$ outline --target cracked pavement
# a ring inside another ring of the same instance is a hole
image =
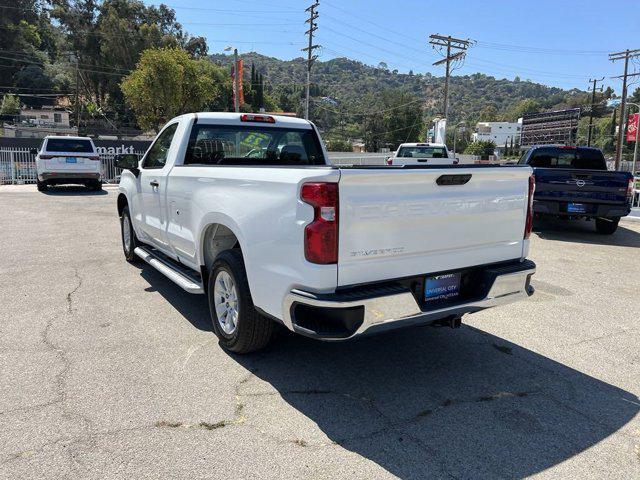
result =
[[[268,350],[241,358],[222,351],[211,333],[205,297],[188,295],[148,266],[136,267],[123,261],[113,188],[100,195],[70,186],[38,194],[33,186],[0,186],[0,230],[4,246],[0,261],[0,479],[246,478],[357,479],[384,478],[640,478],[640,222],[624,221],[612,238],[595,235],[591,224],[544,223],[533,236],[531,257],[539,266],[533,282],[537,293],[528,301],[467,316],[459,330],[424,328],[402,331],[340,344],[325,344],[284,333]]]

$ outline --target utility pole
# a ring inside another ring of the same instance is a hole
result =
[[[449,82],[451,70],[451,61],[460,60],[465,57],[467,48],[471,45],[472,41],[468,40],[454,38],[450,36],[444,36],[437,34],[433,34],[428,37],[430,38],[429,42],[434,48],[439,47],[446,47],[446,57],[432,64],[435,66],[446,64],[445,71],[444,102],[443,110],[445,125],[448,118],[448,108]]]
[[[313,63],[317,58],[317,55],[313,55],[313,50],[318,48],[321,46],[313,44],[313,32],[318,29],[316,21],[319,15],[316,9],[319,5],[319,0],[315,0],[315,2],[307,8],[306,7],[305,12],[309,12],[309,18],[304,22],[309,24],[309,29],[305,32],[308,36],[308,47],[303,48],[302,51],[306,51],[308,55],[307,60],[307,73],[306,86],[305,109],[305,120],[309,119],[310,88],[311,80],[311,70]]]
[[[615,164],[615,169],[618,170],[620,165],[624,135],[624,127],[626,120],[624,117],[625,113],[627,92],[627,79],[629,75],[628,70],[629,59],[640,56],[640,49],[632,50],[627,49],[626,51],[609,54],[609,60],[615,62],[615,61],[624,59],[624,72],[622,76],[623,80],[621,108],[620,129],[619,127],[618,138],[616,149]]]
[[[79,135],[79,130],[80,124],[79,120],[80,118],[79,95],[79,85],[80,81],[79,70],[78,55],[76,51],[75,56],[76,83],[75,90],[75,105],[76,127]]]
[[[590,79],[589,82],[594,84],[593,85],[591,101],[589,122],[588,133],[588,137],[587,146],[591,146],[592,134],[593,124],[594,110],[595,102],[596,86],[597,82],[602,82],[604,79],[604,77],[600,79]],[[599,91],[602,92],[604,87],[601,85]]]

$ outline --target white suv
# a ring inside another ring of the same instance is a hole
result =
[[[386,160],[387,165],[453,165],[458,164],[458,160],[449,154],[446,145],[433,143],[402,143],[394,154]]]
[[[101,190],[101,162],[95,146],[90,138],[84,137],[58,136],[47,136],[44,140],[40,151],[36,153],[37,187],[39,191],[45,191],[48,185],[71,184],[82,184],[94,190]]]

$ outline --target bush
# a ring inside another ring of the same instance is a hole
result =
[[[475,141],[469,144],[466,149],[464,153],[479,156],[483,159],[488,159],[488,157],[494,154],[496,146],[494,142],[489,140],[484,141]]]
[[[326,144],[327,150],[335,152],[348,152],[352,151],[351,143],[345,140],[339,139],[327,139]]]

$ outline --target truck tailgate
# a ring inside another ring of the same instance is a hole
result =
[[[532,170],[527,167],[486,167],[450,168],[445,167],[422,169],[342,169],[339,184],[339,238],[338,285],[342,286],[444,271],[521,258],[523,254],[523,239],[527,206],[528,180]]]
[[[579,170],[552,168],[535,168],[536,182],[536,200],[577,201],[583,203],[627,203],[627,191],[630,174],[623,172],[595,170]]]

